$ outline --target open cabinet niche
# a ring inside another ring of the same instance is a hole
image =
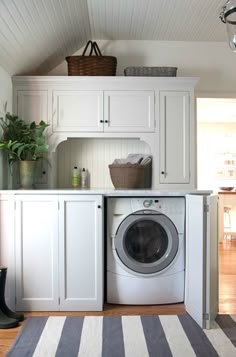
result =
[[[84,168],[88,169],[89,177],[89,187],[92,188],[114,188],[113,187],[110,177],[108,165],[112,163],[115,158],[125,158],[129,154],[141,153],[142,154],[151,154],[150,146],[145,142],[137,138],[70,138],[59,144],[56,151],[57,161],[57,188],[71,188],[71,176],[73,167],[76,166],[80,169]]]

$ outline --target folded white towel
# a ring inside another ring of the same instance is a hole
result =
[[[131,160],[131,163],[137,163],[141,165],[147,165],[151,160],[151,156],[146,154],[129,154],[127,157],[128,160]]]
[[[115,159],[112,164],[116,165],[119,164],[127,164],[128,163],[127,159],[123,158],[125,159]]]
[[[150,163],[151,161],[151,157],[150,155],[142,154],[130,154],[126,157],[128,158],[119,159],[115,159],[112,164],[116,165],[119,164],[135,164],[146,165]]]

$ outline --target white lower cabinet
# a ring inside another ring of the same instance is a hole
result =
[[[90,195],[19,195],[16,199],[16,310],[31,311],[67,311],[102,310],[103,304],[103,248],[102,233],[103,229],[102,220],[102,196]]]
[[[98,311],[103,309],[104,272],[103,267],[103,195],[69,194],[4,194],[0,193],[0,265],[8,267],[6,294],[6,300],[10,308],[20,311]],[[218,311],[218,275],[217,204],[218,199],[217,195],[186,194],[186,261],[185,304],[186,310],[200,326],[209,328]]]
[[[58,310],[58,297],[59,295],[58,282],[58,203],[57,196],[51,195],[20,195],[16,197],[16,298],[16,310],[23,311],[40,311],[45,310],[51,311]]]
[[[74,195],[67,195],[59,197],[59,259],[60,263],[59,278],[60,300],[60,310],[64,311],[68,310],[72,311],[81,310],[97,311],[103,309],[103,248],[102,205],[102,196]]]

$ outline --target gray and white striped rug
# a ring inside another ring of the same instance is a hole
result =
[[[36,317],[28,318],[12,346],[6,356],[11,357],[72,357],[76,356],[93,357],[160,357],[189,357],[193,356],[206,357],[220,356],[227,357],[236,356],[236,315],[219,315],[214,324],[214,328],[210,330],[202,330],[188,314],[183,315],[135,316],[107,316],[67,317],[63,316],[51,317]]]

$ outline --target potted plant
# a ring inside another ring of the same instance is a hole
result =
[[[42,120],[38,125],[34,122],[28,123],[23,120],[16,115],[6,113],[5,116],[0,118],[0,125],[2,129],[2,136],[0,140],[0,149],[7,152],[9,163],[19,162],[20,184],[21,188],[33,188],[35,168],[35,164],[39,159],[43,158],[43,154],[48,151],[48,146],[46,143],[45,130],[48,125]]]

